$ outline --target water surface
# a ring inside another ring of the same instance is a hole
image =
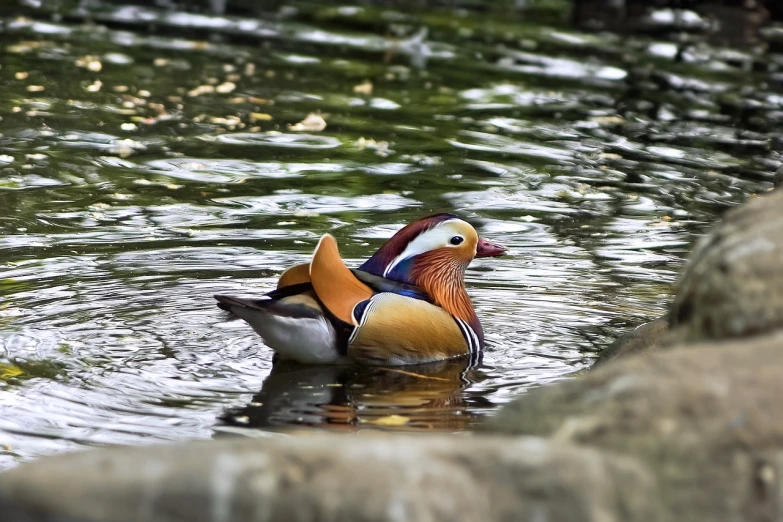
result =
[[[619,331],[663,314],[677,274],[694,242],[724,210],[769,187],[780,137],[774,130],[783,102],[772,81],[779,57],[646,37],[579,33],[568,28],[562,5],[517,14],[512,23],[504,13],[433,10],[419,14],[360,6],[322,7],[293,3],[272,13],[217,16],[92,2],[92,11],[65,6],[57,17],[29,2],[2,20],[0,86],[0,469],[37,456],[99,444],[141,444],[237,432],[262,436],[285,427],[317,426],[330,429],[463,430],[524,390],[561,379],[585,367]],[[227,321],[210,296],[216,293],[260,293],[272,288],[282,269],[306,260],[322,233],[335,234],[347,263],[356,266],[403,224],[432,212],[454,212],[475,224],[482,235],[508,245],[510,256],[473,262],[466,279],[488,338],[483,364],[472,369],[459,362],[399,369],[271,367],[271,354],[243,322]],[[298,124],[313,112],[326,122],[326,129]]]

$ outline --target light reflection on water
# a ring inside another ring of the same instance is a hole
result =
[[[105,28],[49,22],[42,13],[8,21],[0,42],[7,54],[2,67],[0,163],[0,338],[0,469],[39,455],[97,444],[140,444],[214,435],[222,431],[260,432],[302,425],[351,430],[363,428],[461,430],[529,387],[553,382],[587,366],[595,352],[626,327],[662,314],[691,243],[724,209],[765,188],[778,160],[768,149],[777,136],[724,110],[738,92],[755,101],[754,110],[781,111],[783,98],[762,90],[763,72],[756,77],[708,52],[685,68],[658,42],[630,38],[622,56],[613,50],[620,40],[518,23],[512,40],[457,16],[429,36],[409,19],[407,36],[395,38],[369,31],[364,8],[331,9],[270,21],[109,7],[94,16]],[[282,269],[305,261],[322,233],[337,235],[348,264],[357,265],[405,222],[439,210],[455,212],[475,223],[481,233],[510,247],[509,257],[475,261],[466,277],[489,344],[482,365],[470,369],[460,362],[407,369],[271,367],[271,354],[242,322],[226,321],[211,299],[214,293],[260,293],[271,288]],[[293,132],[290,127],[318,110],[329,124],[323,132]],[[655,60],[655,83],[637,71],[652,56]],[[167,30],[150,35],[145,20],[153,20]],[[214,37],[183,30],[193,23]]]

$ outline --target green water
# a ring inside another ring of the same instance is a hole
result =
[[[215,17],[104,4],[89,12],[67,7],[56,17],[29,2],[5,13],[0,39],[0,469],[32,457],[94,445],[213,437],[227,430],[257,435],[295,425],[347,430],[366,428],[462,430],[529,387],[553,382],[585,367],[620,330],[663,314],[692,243],[729,207],[766,188],[777,165],[775,122],[780,119],[783,97],[775,92],[776,57],[696,45],[679,53],[673,43],[648,37],[586,34],[568,29],[564,2],[533,2],[535,8],[513,19],[502,12],[456,11],[398,12],[364,6],[322,7],[293,3],[270,14]],[[348,264],[357,265],[405,222],[438,211],[454,212],[475,224],[481,235],[509,246],[508,257],[475,261],[466,275],[469,287],[489,343],[481,367],[466,369],[458,363],[415,369],[276,368],[272,374],[271,354],[244,323],[227,321],[210,296],[216,293],[259,294],[272,287],[283,268],[305,261],[322,233],[335,234]],[[322,130],[294,130],[309,113],[318,113],[328,125]]]

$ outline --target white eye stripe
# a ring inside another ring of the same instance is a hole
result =
[[[455,246],[450,243],[451,238],[457,236],[464,237],[464,228],[461,232],[460,227],[471,226],[460,219],[449,219],[438,224],[421,234],[408,244],[403,252],[392,260],[387,266],[383,274],[385,278],[393,269],[403,261],[429,251],[448,246]]]

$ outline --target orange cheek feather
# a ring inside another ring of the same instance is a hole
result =
[[[454,316],[471,323],[477,319],[470,299],[464,287],[464,272],[468,262],[461,259],[456,254],[456,249],[442,248],[422,254],[411,272],[412,280],[433,298],[436,303]]]

